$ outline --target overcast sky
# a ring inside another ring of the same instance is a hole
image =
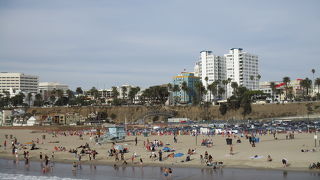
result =
[[[40,76],[40,81],[53,81],[67,84],[73,89],[80,86],[86,89],[94,86],[100,88],[108,88],[115,85],[130,84],[144,87],[171,82],[173,76],[185,69],[191,72],[201,50],[211,50],[217,55],[224,55],[232,47],[241,47],[246,51],[259,56],[260,72],[263,81],[281,80],[285,76],[289,76],[293,79],[298,78],[312,77],[311,68],[317,69],[316,76],[320,78],[320,0],[269,0],[265,1],[251,0],[225,0],[221,1],[185,0],[0,0],[0,72],[21,72]]]

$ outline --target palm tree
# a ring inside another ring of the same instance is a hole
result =
[[[50,95],[52,95],[56,96],[57,91],[55,90],[57,89],[53,89],[52,91],[51,89]]]
[[[304,79],[305,83],[304,81],[304,87],[305,87],[307,91],[306,90],[307,93],[307,97],[309,94],[309,90],[312,86],[312,80],[308,79],[310,78],[306,78]]]
[[[227,86],[229,82],[228,80],[222,80],[222,84],[224,85],[224,90],[228,89],[227,88]],[[224,93],[225,95],[226,97],[226,93]],[[225,90],[224,92],[226,92]],[[227,97],[226,98],[227,100]]]
[[[270,87],[272,91],[272,102],[274,102],[274,94],[276,91],[276,86],[275,82],[270,82]]]
[[[254,86],[253,84],[254,76],[252,75],[251,74],[250,78],[252,85],[252,91]]]
[[[305,88],[306,90],[306,94],[308,97],[309,91],[310,87],[311,89],[312,84],[312,80],[308,79],[310,78],[307,78],[303,79],[301,82],[300,80],[300,85],[303,89],[303,96],[305,96]]]
[[[261,77],[260,73],[259,75],[258,73],[257,78],[260,82]]]
[[[123,100],[126,98],[127,94],[127,87],[126,86],[122,86],[121,88],[122,92]]]
[[[81,87],[77,87],[76,90],[77,95],[82,94],[83,94],[83,91]]]
[[[314,85],[317,86],[318,90],[318,94],[319,94],[320,84],[320,78],[316,78],[314,82]]]
[[[202,101],[202,96],[205,89],[203,86],[202,82],[201,81],[197,81],[195,84],[195,88],[197,92],[199,102],[201,103]]]
[[[232,81],[231,86],[233,89],[233,94],[236,94],[236,91],[238,87],[238,83],[237,82],[233,82]]]
[[[52,104],[53,105],[56,99],[57,98],[53,95],[51,95],[50,98],[49,98]]]
[[[314,82],[315,80],[314,79],[315,69],[312,69],[311,71],[313,75],[313,77],[312,81]],[[315,94],[313,93],[314,89],[314,85],[312,85],[312,93]]]
[[[63,90],[59,89],[57,90],[56,91],[58,98],[62,98],[64,93],[63,94]]]
[[[188,87],[186,82],[184,80],[181,85],[181,90],[184,91],[184,101],[187,102],[188,102],[186,99],[186,92],[188,91]]]
[[[283,78],[283,83],[285,83],[285,89],[286,93],[285,100],[287,100],[288,88],[288,83],[290,83],[290,77],[287,77],[287,76]]]
[[[35,105],[37,106],[41,106],[42,104],[42,98],[41,94],[36,94],[35,97]]]
[[[257,75],[258,83],[258,90],[260,90],[260,86],[259,81],[260,83],[261,75],[259,74]]]
[[[27,96],[28,102],[30,107],[31,103],[32,93],[30,91]]]
[[[218,93],[219,97],[222,97],[222,93],[223,95],[225,93],[225,89],[223,87],[219,87],[218,89]]]
[[[119,93],[116,86],[115,88],[113,85],[112,90],[112,96],[113,100],[117,99],[119,95]]]
[[[210,94],[210,102],[212,102],[212,100],[211,96],[215,96],[215,95],[217,92],[217,88],[215,82],[212,83],[208,85],[208,90]]]
[[[208,77],[205,77],[206,85],[205,89],[206,88],[208,91]],[[206,96],[206,102],[207,100],[207,94]]]
[[[292,100],[294,97],[293,91],[293,87],[289,87],[288,90],[288,97],[292,102]]]
[[[177,95],[175,94],[181,90],[180,89],[179,85],[175,84],[172,88],[172,90],[175,95],[174,94],[173,100],[174,98],[174,104],[176,104],[177,100],[176,102],[177,97],[176,99]]]

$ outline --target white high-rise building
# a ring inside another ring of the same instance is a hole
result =
[[[231,78],[231,82],[237,82],[239,86],[243,86],[251,90],[254,90],[259,88],[259,81],[258,56],[244,52],[242,48],[234,48],[230,49],[229,54],[225,54],[226,61],[226,65],[227,79]],[[231,83],[229,83],[227,89],[227,97],[231,97],[233,89],[231,87]]]
[[[195,72],[195,76],[196,76],[200,77],[202,84],[206,87],[212,83],[217,80],[225,80],[226,78],[226,66],[225,57],[221,56],[214,55],[211,51],[202,51],[201,50],[199,59],[195,66],[194,70]],[[209,96],[210,95],[206,96],[206,100],[208,100]],[[206,81],[206,76],[208,79],[208,81]]]
[[[16,91],[17,90],[28,93],[37,93],[38,90],[39,78],[38,76],[30,75],[26,75],[22,73],[13,73],[1,72],[0,75],[0,91],[8,91],[12,90]]]

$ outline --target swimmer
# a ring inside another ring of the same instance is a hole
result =
[[[73,162],[73,167],[72,171],[76,171],[77,167],[77,166],[76,162]]]

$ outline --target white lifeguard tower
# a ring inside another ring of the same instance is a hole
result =
[[[125,139],[126,134],[124,126],[114,125],[112,126],[107,126],[106,129],[106,133],[102,136],[100,138],[100,143],[111,141],[114,142],[114,141],[116,142],[121,141]]]

